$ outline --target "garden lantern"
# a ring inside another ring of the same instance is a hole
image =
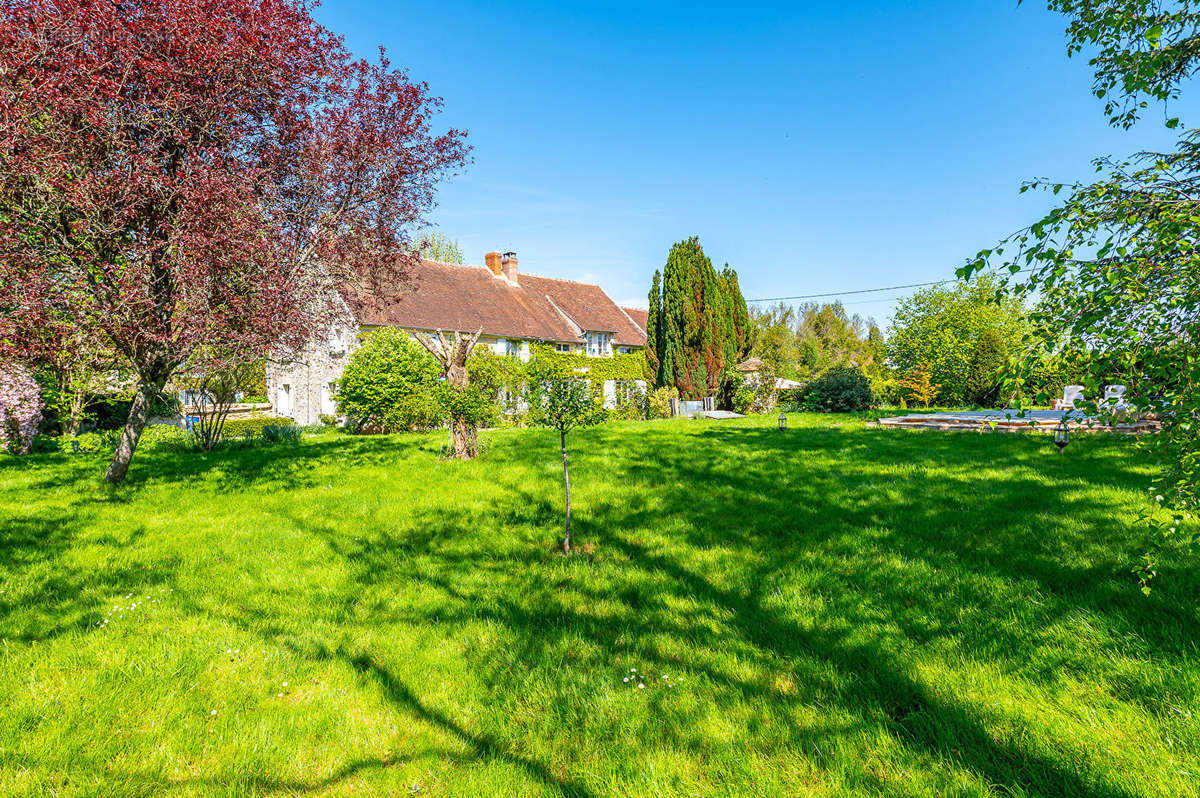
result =
[[[1070,442],[1069,435],[1069,430],[1066,419],[1064,417],[1054,429],[1054,443],[1058,448],[1061,454]]]
[[[779,431],[786,431],[787,427],[787,419],[786,414],[781,412],[779,419]]]

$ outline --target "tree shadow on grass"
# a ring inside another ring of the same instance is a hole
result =
[[[7,519],[0,529],[0,562],[13,579],[5,580],[0,599],[0,638],[36,643],[68,632],[92,627],[104,619],[106,602],[113,596],[125,593],[145,594],[149,589],[171,584],[178,566],[178,558],[157,558],[151,563],[123,560],[98,568],[81,565],[71,556],[78,546],[79,516],[71,509]],[[93,539],[91,543],[109,548],[113,553],[132,546],[145,535],[145,527],[139,525],[120,540],[111,537]]]
[[[662,514],[689,517],[700,538],[692,546],[734,545],[756,553],[764,543],[756,532],[735,531],[725,519],[723,532],[704,526],[714,509],[692,496],[652,512],[612,506],[590,509],[583,534],[595,534],[627,560],[629,568],[656,587],[629,584],[624,592],[591,593],[568,580],[547,586],[580,593],[584,600],[619,600],[629,610],[619,619],[580,614],[542,590],[481,592],[465,586],[483,573],[503,584],[506,573],[546,573],[547,555],[535,553],[491,559],[468,554],[453,556],[434,549],[436,542],[471,534],[471,520],[448,510],[412,524],[432,560],[433,571],[396,562],[395,547],[382,538],[349,546],[335,523],[315,530],[358,571],[355,581],[364,594],[381,583],[420,584],[445,596],[430,609],[404,612],[373,607],[379,623],[412,623],[445,628],[474,618],[514,631],[507,662],[536,662],[553,656],[564,640],[578,636],[600,647],[599,663],[632,658],[659,668],[684,668],[702,674],[733,700],[757,699],[777,703],[771,722],[790,727],[789,742],[798,750],[820,750],[825,730],[794,724],[789,707],[798,698],[715,667],[701,655],[670,661],[651,639],[665,635],[703,653],[737,642],[740,651],[764,665],[787,664],[802,670],[809,693],[863,717],[866,724],[881,724],[908,747],[967,767],[990,785],[1044,795],[1125,796],[1126,790],[1084,776],[1036,753],[996,742],[972,709],[933,691],[908,673],[909,667],[885,646],[853,642],[841,628],[804,627],[763,603],[777,562],[787,562],[796,547],[820,546],[821,539],[775,540],[774,556],[742,582],[759,587],[748,590],[717,587],[708,577],[637,541],[636,532]],[[528,485],[509,484],[512,506],[496,509],[522,526],[554,529],[559,513],[551,500]],[[671,620],[675,612],[657,612],[672,596],[693,596],[701,606],[700,617]],[[1023,479],[1000,487],[987,500],[1001,508],[1030,489]],[[422,706],[410,690],[402,684],[388,692],[404,707]],[[921,514],[919,521],[935,526],[946,523],[956,508]],[[674,736],[675,743],[700,755],[705,742],[685,733]],[[874,508],[848,509],[846,520],[851,526],[865,525]],[[353,659],[355,667],[383,678],[376,662],[366,655]],[[937,547],[922,539],[909,556],[937,557]],[[1008,639],[998,644],[1019,654],[1032,640]],[[948,626],[922,629],[925,640],[952,634]],[[506,662],[491,670],[496,689],[502,692]],[[466,732],[439,713],[438,724],[458,736]],[[903,602],[903,590],[880,594],[881,603]],[[886,573],[870,574],[869,584],[885,590]],[[1007,574],[997,564],[994,575],[1007,579],[1024,566],[1015,562]],[[629,625],[628,616],[652,615],[641,627]],[[987,634],[1012,638],[1012,631],[993,627]],[[695,718],[677,718],[674,728],[687,729]],[[492,751],[499,743],[485,736],[483,750]],[[987,605],[987,595],[972,595],[966,599]],[[716,617],[722,620],[719,629],[705,634]],[[900,624],[910,636],[919,623]],[[712,484],[714,473],[702,475]],[[837,679],[824,674],[831,667]]]
[[[599,544],[595,558],[561,558],[551,552],[560,524],[559,488],[551,467],[532,480],[509,477],[499,465],[555,463],[550,437],[525,433],[498,438],[485,460],[498,466],[486,478],[503,483],[502,499],[474,513],[457,507],[408,507],[386,528],[348,529],[338,520],[295,515],[346,566],[347,586],[319,606],[282,595],[272,616],[209,606],[198,596],[194,608],[291,647],[301,656],[341,662],[376,684],[396,708],[470,747],[476,760],[504,762],[560,794],[589,795],[583,781],[561,777],[499,729],[472,730],[446,709],[435,708],[375,653],[325,649],[302,629],[310,625],[368,634],[420,626],[448,636],[475,622],[500,630],[497,644],[464,657],[497,702],[512,698],[530,664],[558,662],[587,642],[580,669],[603,672],[622,662],[697,674],[720,712],[749,718],[785,747],[829,768],[823,754],[860,731],[885,733],[920,761],[967,770],[989,788],[1010,794],[1121,797],[1133,794],[1081,758],[1080,763],[1017,718],[984,712],[954,694],[955,686],[926,683],[915,666],[924,651],[961,651],[1051,688],[1053,660],[1095,676],[1095,651],[1070,652],[1042,633],[1080,613],[1096,618],[1111,635],[1101,650],[1115,650],[1133,637],[1163,665],[1177,664],[1199,632],[1195,618],[1174,595],[1198,589],[1196,574],[1173,574],[1174,586],[1144,601],[1134,588],[1123,592],[1128,530],[1110,528],[1116,513],[1091,486],[1129,487],[1128,451],[1119,444],[1097,441],[1072,450],[1077,460],[1048,460],[1032,442],[1009,437],[923,436],[815,429],[782,435],[772,430],[698,426],[681,441],[652,427],[640,435],[604,428],[576,437],[572,455],[580,541]],[[702,702],[690,708],[663,702],[650,722],[662,740],[702,762],[713,754],[702,723],[713,705]],[[229,473],[292,484],[304,484],[279,452],[263,463],[220,466]],[[299,456],[345,455],[350,463],[387,466],[399,453],[336,443]],[[870,772],[847,776],[849,786],[884,792],[888,787]],[[1158,693],[1148,684],[1121,699],[1149,706]],[[798,614],[794,602],[820,599],[821,613]],[[205,473],[202,467],[168,476],[182,481]],[[590,497],[601,483],[627,489]],[[781,673],[795,679],[794,688],[768,678]],[[747,750],[730,757],[771,756],[767,750]],[[560,733],[585,736],[594,729],[567,727]]]

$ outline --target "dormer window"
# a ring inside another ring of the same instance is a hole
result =
[[[329,351],[331,356],[337,356],[345,354],[347,350],[346,331],[340,327],[335,326],[330,329],[329,338]]]
[[[610,352],[610,341],[611,337],[608,333],[598,332],[588,332],[586,335],[586,350],[588,355],[595,357],[607,356]]]

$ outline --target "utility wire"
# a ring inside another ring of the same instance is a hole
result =
[[[777,297],[754,299],[747,300],[748,303],[788,301],[826,298],[871,293],[879,293],[883,292],[941,285],[958,282],[958,277],[937,281],[888,287],[864,289],[810,295]],[[1029,270],[1022,269],[1021,273]]]

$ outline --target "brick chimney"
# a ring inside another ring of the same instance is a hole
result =
[[[510,281],[514,283],[518,283],[518,260],[516,252],[505,252],[502,257],[501,264],[504,276]]]
[[[496,276],[501,276],[502,272],[502,254],[498,251],[491,251],[485,254],[485,263],[489,270]]]

